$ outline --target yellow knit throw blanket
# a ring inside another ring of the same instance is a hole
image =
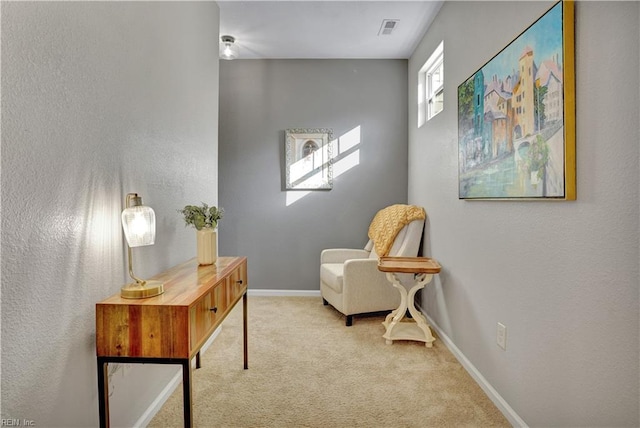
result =
[[[397,204],[385,208],[379,211],[375,216],[370,225],[368,233],[369,238],[374,242],[376,254],[380,257],[387,256],[392,246],[397,235],[404,226],[415,220],[425,220],[426,214],[424,208],[413,205],[407,205]]]

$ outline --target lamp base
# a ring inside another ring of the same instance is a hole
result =
[[[139,299],[151,297],[159,295],[164,293],[164,284],[159,281],[145,281],[142,283],[130,283],[121,288],[121,297],[129,299]]]

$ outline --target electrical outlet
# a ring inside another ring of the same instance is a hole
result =
[[[503,349],[504,350],[506,350],[506,326],[501,323],[497,322],[497,345]]]

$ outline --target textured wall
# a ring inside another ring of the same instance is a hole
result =
[[[97,426],[97,393],[95,349],[95,302],[117,292],[128,279],[119,215],[126,192],[140,192],[145,203],[155,208],[158,225],[156,246],[134,249],[136,273],[144,278],[195,255],[195,235],[185,229],[176,209],[199,200],[217,203],[218,37],[219,10],[214,2],[2,2],[2,418],[33,419],[37,426]],[[168,366],[121,367],[112,377],[112,423],[117,426],[131,426],[176,370]]]
[[[640,2],[607,2],[576,3],[577,202],[490,202],[457,200],[457,87],[552,5],[547,2],[446,2],[409,62],[409,202],[424,205],[429,213],[426,250],[445,267],[433,286],[425,291],[423,305],[455,344],[524,421],[531,426],[639,426],[639,273],[639,167],[639,32]],[[418,130],[415,123],[417,72],[441,39],[445,48],[445,111]],[[496,344],[496,322],[507,325],[507,351],[502,351]]]
[[[361,248],[366,244],[368,225],[377,211],[387,205],[406,202],[407,169],[407,60],[238,60],[220,63],[220,172],[220,202],[228,216],[221,223],[219,235],[221,252],[231,255],[246,255],[249,259],[250,288],[317,291],[320,253],[323,248],[344,247]],[[331,191],[315,191],[292,203],[291,197],[302,193],[283,191],[284,153],[284,129],[297,128],[333,128],[334,137],[352,142],[353,146],[336,160],[334,187]]]

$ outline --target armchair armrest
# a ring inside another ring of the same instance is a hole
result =
[[[326,263],[343,263],[348,260],[355,259],[368,259],[370,253],[368,251],[361,249],[326,249],[322,251],[321,256],[321,264]],[[377,259],[374,259],[376,263],[377,265]]]
[[[344,263],[343,278],[343,291],[344,313],[349,314],[354,314],[391,309],[396,308],[400,302],[400,293],[392,287],[391,283],[387,280],[385,273],[378,270],[378,258],[372,258],[370,259],[350,260]]]
[[[363,278],[368,278],[361,282],[364,282],[371,279],[371,277],[382,277],[386,282],[386,277],[384,273],[380,272],[377,267],[379,262],[378,258],[368,258],[366,259],[351,259],[345,262],[344,267],[344,278],[351,277],[360,279]]]

